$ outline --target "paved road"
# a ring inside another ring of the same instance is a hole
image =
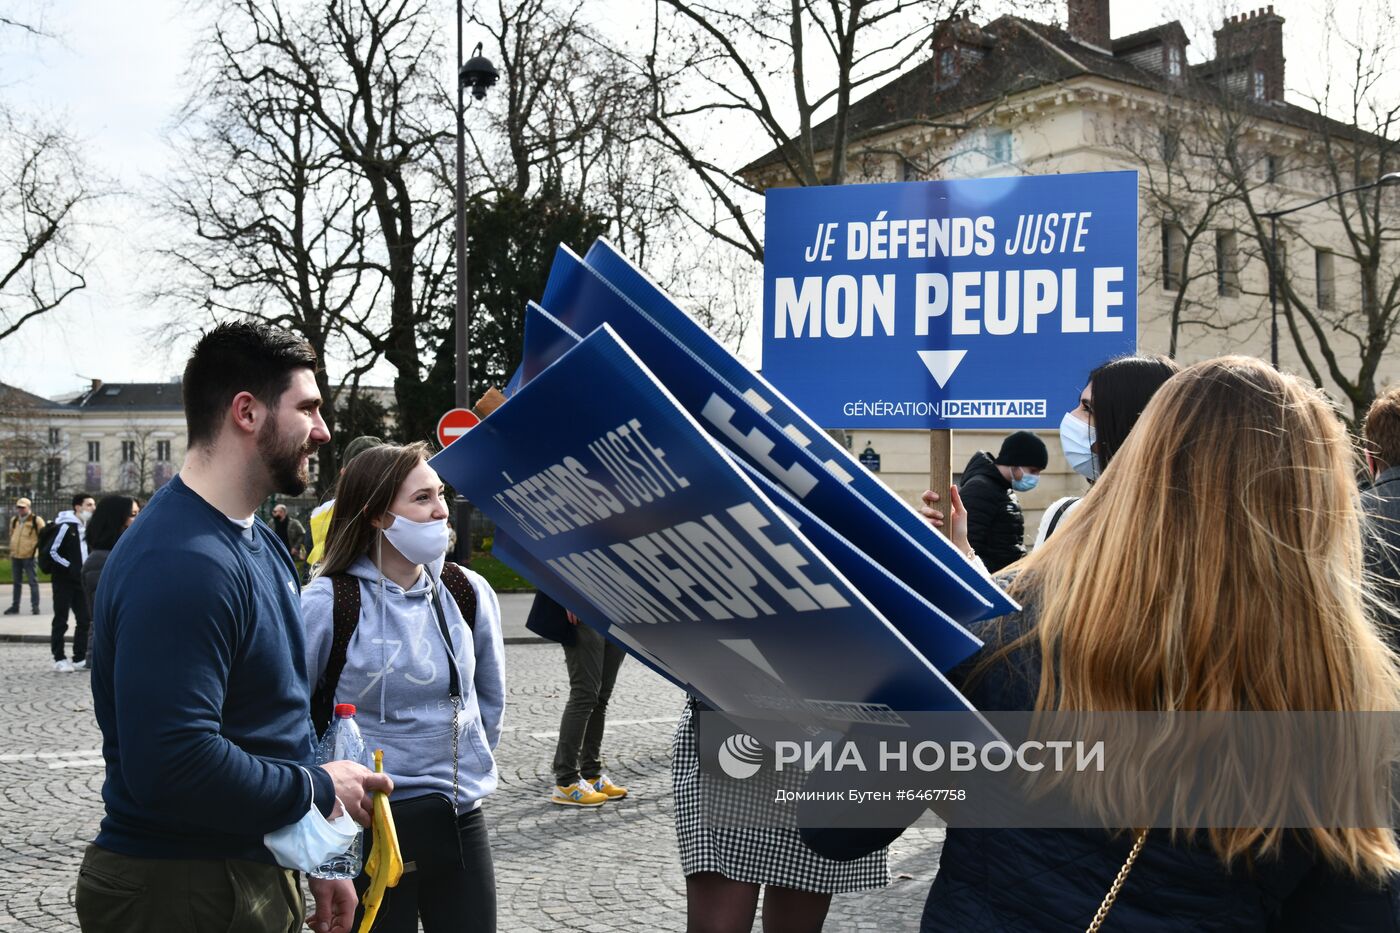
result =
[[[496,863],[502,933],[684,931],[684,886],[675,849],[669,771],[669,737],[684,700],[680,692],[632,661],[625,664],[613,699],[607,746],[610,773],[633,791],[633,797],[589,812],[551,806],[545,799],[565,677],[561,650],[551,644],[517,644],[507,647],[509,694],[507,730],[499,751],[501,788],[486,805]],[[0,643],[4,687],[0,695],[0,930],[77,930],[71,903],[77,864],[101,817],[100,736],[92,717],[87,674],[52,674],[43,645]],[[827,931],[914,931],[936,865],[942,831],[931,827],[911,829],[891,850],[891,868],[896,880],[884,891],[836,898]]]

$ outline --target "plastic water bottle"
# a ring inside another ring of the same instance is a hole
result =
[[[334,708],[334,718],[318,744],[316,755],[316,764],[323,764],[331,761],[348,760],[367,765],[365,745],[355,720],[356,707],[352,704],[337,704]],[[361,873],[362,863],[363,830],[359,830],[346,852],[329,860],[312,873],[314,877],[326,879],[354,879]]]

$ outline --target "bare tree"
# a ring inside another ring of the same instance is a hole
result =
[[[196,63],[199,78],[171,136],[180,161],[164,187],[164,204],[183,236],[158,251],[170,268],[155,294],[202,308],[213,317],[246,316],[292,330],[308,341],[325,365],[316,373],[328,427],[334,432],[340,382],[326,371],[332,357],[354,382],[378,361],[388,279],[369,255],[373,218],[370,188],[362,175],[346,166],[339,151],[312,115],[310,102],[294,87],[288,88],[267,72],[249,75],[222,32],[207,40]],[[326,444],[318,452],[320,478],[337,476],[337,445]]]
[[[452,201],[444,181],[450,161],[451,102],[441,82],[435,23],[427,0],[328,0],[311,9],[287,0],[224,0],[213,40],[221,49],[230,80],[265,88],[268,95],[295,100],[316,132],[325,136],[330,161],[354,175],[363,185],[367,237],[363,268],[380,276],[387,314],[381,326],[356,333],[396,369],[395,391],[404,438],[429,437],[436,415],[419,404],[425,370],[420,361],[420,340],[450,293]]]
[[[1400,49],[1400,33],[1393,18],[1381,17],[1364,33],[1357,31],[1351,38],[1330,14],[1327,33],[1342,46],[1348,72],[1340,85],[1331,81],[1311,100],[1317,114],[1308,121],[1308,143],[1296,157],[1295,173],[1321,197],[1357,187],[1361,189],[1326,200],[1324,206],[1278,218],[1279,242],[1302,246],[1276,252],[1268,212],[1296,207],[1296,194],[1282,202],[1275,191],[1249,184],[1253,173],[1240,148],[1227,151],[1227,164],[1259,254],[1276,269],[1281,310],[1292,345],[1309,377],[1319,386],[1334,385],[1351,405],[1353,422],[1359,424],[1377,393],[1377,374],[1400,324],[1400,257],[1393,246],[1400,235],[1400,199],[1394,190],[1374,187],[1382,177],[1400,169],[1400,104],[1383,91]]]
[[[752,217],[757,187],[705,144],[705,135],[728,119],[739,119],[754,138],[772,145],[787,181],[799,185],[840,184],[846,179],[851,142],[849,117],[852,101],[865,89],[879,85],[928,53],[934,32],[971,4],[966,0],[797,0],[782,6],[755,1],[726,4],[688,0],[657,0],[653,39],[643,65],[651,93],[650,117],[658,138],[689,168],[710,199],[710,204],[690,211],[690,218],[710,235],[761,261],[763,254],[762,234]],[[814,132],[823,114],[831,114],[831,138],[820,137]]]
[[[79,156],[77,143],[57,122],[21,112],[8,101],[0,100],[0,341],[14,334],[24,325],[56,309],[87,284],[84,272],[90,253],[81,236],[85,207],[95,196],[86,169]],[[41,23],[7,14],[0,14],[0,36],[15,34],[31,38],[51,39]]]
[[[1227,332],[1258,327],[1261,322],[1259,290],[1250,291],[1242,274],[1246,258],[1252,255],[1240,210],[1240,193],[1272,182],[1278,163],[1261,148],[1248,144],[1258,130],[1258,117],[1244,101],[1203,82],[1167,92],[1161,106],[1145,114],[1134,111],[1118,119],[1112,144],[1129,155],[1139,174],[1144,225],[1158,247],[1145,257],[1139,288],[1159,290],[1168,294],[1168,355],[1176,356],[1185,329]],[[1237,177],[1232,166],[1236,166],[1244,173]]]

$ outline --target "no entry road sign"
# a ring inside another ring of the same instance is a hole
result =
[[[454,408],[445,413],[440,419],[437,426],[437,435],[440,445],[445,448],[479,423],[480,419],[472,411],[462,408]]]

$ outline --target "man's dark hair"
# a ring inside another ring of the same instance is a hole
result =
[[[71,502],[71,507],[75,509],[88,499],[93,498],[92,494],[84,491],[80,491],[73,494]]]
[[[1367,413],[1364,425],[1364,436],[1366,445],[1382,469],[1400,465],[1400,386],[1384,392],[1374,400]]]
[[[183,395],[189,446],[209,444],[216,438],[228,406],[235,395],[246,390],[266,406],[273,407],[290,384],[294,370],[305,368],[315,370],[318,358],[310,344],[285,330],[262,323],[235,322],[217,325],[200,339],[187,363],[183,378]]]

